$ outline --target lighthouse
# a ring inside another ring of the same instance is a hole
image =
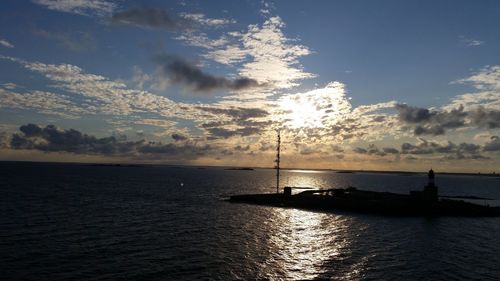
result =
[[[438,188],[435,184],[435,174],[433,170],[431,168],[428,173],[428,183],[424,188],[423,195],[424,193],[424,198],[427,200],[433,201],[437,201],[438,199]]]
[[[431,168],[428,173],[428,186],[435,186],[435,176],[434,172]]]

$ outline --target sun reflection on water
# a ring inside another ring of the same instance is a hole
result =
[[[324,265],[328,266],[332,261],[344,259],[350,256],[351,233],[349,231],[350,220],[348,217],[330,214],[318,213],[294,209],[282,209],[278,208],[271,209],[274,217],[271,224],[266,225],[270,231],[269,244],[270,248],[270,252],[264,264],[274,264],[273,268],[280,268],[280,271],[272,273],[270,277],[268,274],[265,278],[290,280],[322,278],[321,274],[326,270]],[[344,272],[344,276],[349,276],[349,280],[355,280],[362,270],[358,266],[354,266],[350,272]]]
[[[319,188],[330,188],[324,178],[319,177],[311,173],[307,172],[305,173],[296,171],[289,173],[285,173],[282,178],[283,185],[287,186],[298,187]],[[293,191],[294,193],[304,191],[302,190],[298,189]]]
[[[254,246],[261,247],[262,243],[266,244],[265,250],[262,254],[259,264],[260,270],[256,277],[264,279],[279,280],[301,280],[337,278],[341,276],[340,280],[360,280],[366,270],[367,257],[355,255],[352,251],[360,231],[363,231],[360,224],[351,216],[314,212],[289,208],[276,208],[266,207],[260,210],[265,213],[266,219],[260,222],[259,226],[267,232],[263,241],[254,241]],[[294,186],[324,188],[329,186],[319,177],[305,173],[290,173],[284,184]]]

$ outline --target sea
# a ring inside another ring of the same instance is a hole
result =
[[[275,192],[275,171],[269,169],[237,170],[210,167],[136,166],[101,166],[82,164],[66,164],[2,162],[0,168],[0,280],[320,280],[500,280],[500,218],[422,217],[392,217],[344,212],[324,213],[293,209],[230,203],[224,200],[232,194]],[[403,193],[422,188],[427,182],[426,174],[354,173],[339,173],[331,171],[285,170],[281,174],[282,185],[324,188],[334,188],[352,186],[362,189]],[[500,200],[500,179],[494,176],[442,175],[437,170],[436,181],[441,195],[472,195]],[[498,204],[499,200],[479,200],[481,204]]]

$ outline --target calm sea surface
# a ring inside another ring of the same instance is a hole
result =
[[[327,214],[297,210],[229,203],[220,199],[232,194],[263,192],[273,192],[274,170],[237,171],[214,168],[134,167],[102,167],[79,165],[0,163],[0,279],[5,280],[180,280],[211,279],[218,280],[253,279],[414,280],[500,280],[500,218],[399,218],[347,213]],[[368,173],[340,174],[332,172],[283,171],[282,184],[324,187],[345,187],[349,185],[367,189],[404,193],[422,187],[426,181],[425,175],[372,174]],[[500,198],[500,179],[492,177],[448,176],[438,174],[436,181],[443,195],[472,195]]]

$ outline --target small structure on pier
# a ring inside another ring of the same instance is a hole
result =
[[[428,173],[428,182],[423,191],[412,191],[410,192],[411,196],[414,196],[426,201],[438,201],[439,197],[438,196],[438,188],[435,184],[435,174],[432,168],[431,168]]]

